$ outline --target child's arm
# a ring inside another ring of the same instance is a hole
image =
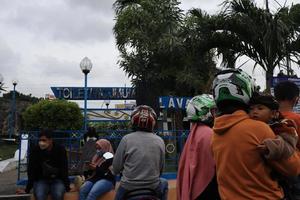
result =
[[[274,160],[267,160],[268,162],[276,171],[285,176],[296,176],[300,175],[300,155],[297,149],[296,149],[292,155],[286,159]],[[265,133],[263,141],[267,139],[275,139],[276,137],[273,131],[269,129],[271,131],[264,130],[266,131],[261,130]]]
[[[269,138],[264,140],[262,144],[257,147],[261,150],[261,151],[266,159],[274,160],[285,159],[291,156],[294,152],[296,148],[296,145],[298,141],[298,136],[295,128],[295,124],[290,120],[285,120],[285,119],[280,122],[271,125],[272,129],[276,135],[277,135],[275,139],[271,139]]]
[[[266,159],[273,160],[287,159],[289,157],[293,154],[295,150],[295,146],[290,145],[290,143],[285,140],[281,135],[279,135],[274,139],[265,139],[262,144],[257,147],[263,150],[263,154]],[[297,141],[297,139],[293,138],[289,138],[290,141],[294,141],[294,143],[296,146]]]

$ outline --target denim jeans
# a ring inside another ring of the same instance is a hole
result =
[[[50,193],[52,199],[55,200],[62,200],[64,199],[65,187],[63,182],[61,181],[63,180],[55,179],[53,180],[41,180],[34,182],[33,188],[33,192],[36,200],[46,200],[49,193]]]
[[[102,195],[107,192],[108,192],[113,189],[114,186],[112,182],[105,179],[102,179],[94,183],[90,181],[87,181],[81,186],[79,195],[79,199],[82,200],[95,200]]]
[[[162,178],[160,178],[160,183],[159,185],[155,190],[161,200],[167,200],[168,198],[168,181],[166,179]],[[127,192],[129,192],[122,187],[120,185],[116,193],[115,200],[123,200],[125,193]]]

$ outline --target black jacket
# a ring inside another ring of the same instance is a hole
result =
[[[112,160],[114,159],[108,159],[110,160],[106,160],[101,166],[97,166],[92,176],[88,179],[87,180],[92,182],[95,183],[100,180],[103,179],[105,179],[112,182],[114,186],[115,184],[115,177],[112,173],[109,168],[112,164]]]
[[[40,180],[45,180],[58,179],[62,180],[65,186],[67,192],[70,190],[70,183],[68,177],[68,161],[66,151],[64,147],[54,144],[50,151],[45,150],[41,150],[39,146],[36,146],[31,149],[29,156],[27,172],[28,174],[28,181],[25,192],[29,193],[32,187],[34,182]]]

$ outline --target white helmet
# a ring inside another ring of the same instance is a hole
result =
[[[187,118],[192,121],[201,121],[203,122],[212,119],[213,117],[210,111],[211,111],[212,108],[215,107],[215,103],[213,99],[212,95],[207,94],[204,94],[193,97],[189,102],[186,110],[187,114]]]
[[[253,94],[255,87],[254,81],[251,76],[239,69],[232,69],[228,70],[224,70],[217,74],[213,82],[213,93],[214,99],[217,105],[221,102],[225,100],[230,100],[242,103],[247,105],[249,101]]]

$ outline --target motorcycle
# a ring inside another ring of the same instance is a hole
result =
[[[157,197],[158,195],[154,190],[147,188],[142,188],[140,189],[139,189],[128,191],[125,194],[123,200],[159,200],[161,199]],[[111,165],[112,163],[113,154],[109,152],[107,152],[103,154],[103,158],[110,164],[107,165]]]
[[[156,192],[154,190],[147,188],[142,188],[134,190],[133,190],[126,192],[124,196],[124,200],[159,200],[161,199],[156,196],[158,196]]]

